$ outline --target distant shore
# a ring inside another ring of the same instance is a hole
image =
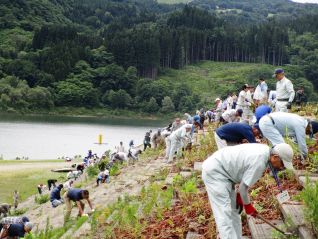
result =
[[[21,111],[15,110],[11,110],[6,112],[2,112],[1,115],[11,115],[36,116],[63,116],[73,118],[93,118],[124,119],[134,119],[155,120],[170,119],[179,114],[178,113],[164,114],[160,113],[152,114],[124,109],[119,109],[97,108],[93,108],[89,109],[81,107],[76,108],[74,107],[55,107],[54,109],[50,110]]]

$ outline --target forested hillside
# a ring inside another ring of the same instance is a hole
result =
[[[180,78],[174,82],[161,80],[170,68],[181,69],[188,65],[204,60],[227,62],[263,63],[274,65],[291,65],[289,74],[301,84],[308,86],[307,78],[318,90],[318,31],[318,6],[297,4],[286,0],[245,1],[223,0],[196,0],[186,5],[160,4],[151,0],[125,0],[121,1],[99,0],[2,0],[0,6],[0,107],[6,111],[34,111],[62,106],[87,107],[128,108],[132,110],[154,113],[160,111],[167,112],[184,109],[184,102],[192,102],[186,109],[194,109],[207,99],[205,93],[195,91],[189,83]],[[222,82],[211,82],[211,84],[222,84]],[[312,93],[311,100],[316,97]]]

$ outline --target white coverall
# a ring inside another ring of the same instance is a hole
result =
[[[236,110],[234,109],[229,109],[231,110],[226,110],[222,115],[222,117],[225,121],[229,123],[234,122],[236,122],[238,118],[237,118],[236,114]]]
[[[292,102],[295,96],[295,93],[292,82],[288,79],[285,77],[281,80],[277,81],[276,86],[276,101],[275,108],[276,112],[288,112],[287,106],[288,102]]]
[[[184,125],[175,131],[165,139],[166,143],[166,158],[168,158],[168,162],[172,162],[174,154],[185,145],[185,141],[190,138],[191,131],[187,132],[186,133],[186,129],[187,125],[189,127],[189,124]]]
[[[220,101],[217,105],[215,111],[215,122],[219,122],[220,120],[220,118],[222,114],[223,110],[222,105],[222,101]]]
[[[251,115],[252,114],[250,108],[251,104],[250,99],[251,101],[251,95],[249,91],[249,93],[243,90],[239,93],[239,94],[236,107],[236,111],[238,109],[243,109],[242,120],[247,122],[248,123],[249,123]]]
[[[202,166],[202,178],[205,184],[207,190],[210,203],[212,207],[213,213],[221,239],[237,239],[242,238],[242,231],[241,218],[236,208],[236,199],[235,184],[243,182],[246,186],[250,187],[260,179],[267,166],[270,154],[270,149],[267,145],[259,144],[244,144],[220,149],[207,159],[204,162]]]
[[[307,156],[308,151],[306,143],[306,129],[308,121],[299,115],[285,112],[274,112],[269,115],[272,119],[268,117],[268,114],[260,119],[259,126],[265,138],[267,138],[271,143],[274,146],[281,143],[284,143],[285,141],[283,137],[287,136],[288,137],[296,137],[297,142],[298,146],[300,152],[304,158]]]

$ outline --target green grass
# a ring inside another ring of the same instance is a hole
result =
[[[210,106],[213,104],[216,97],[224,97],[231,92],[238,92],[245,83],[247,83],[256,87],[257,86],[259,77],[264,77],[270,89],[275,89],[276,80],[272,78],[273,70],[278,67],[266,64],[241,63],[237,62],[224,62],[202,61],[199,63],[187,66],[180,70],[170,69],[165,69],[160,72],[159,79],[173,85],[184,83],[190,87],[194,92],[199,95],[204,107]],[[292,77],[293,74],[296,70],[291,66],[283,66],[288,76],[293,82],[296,89],[300,83],[300,82]]]
[[[0,203],[6,202],[11,204],[13,201],[13,191],[18,190],[21,200],[24,200],[30,196],[37,193],[37,187],[40,183],[47,184],[47,180],[53,178],[57,179],[59,181],[65,181],[66,174],[62,173],[56,173],[52,172],[48,169],[42,170],[44,169],[27,169],[23,171],[19,170],[15,172],[1,172],[0,177]]]
[[[213,102],[216,97],[224,96],[230,92],[237,92],[237,90],[241,88],[244,83],[248,83],[253,85],[257,85],[259,76],[262,75],[269,77],[272,73],[274,67],[270,65],[260,64],[234,63],[217,62],[207,61],[202,61],[202,62],[192,65],[187,66],[181,70],[168,69],[163,71],[160,77],[163,81],[167,81],[172,85],[180,83],[184,83],[191,87],[196,94],[200,95],[200,99],[205,99],[206,102]],[[275,80],[267,77],[267,84],[275,84]]]

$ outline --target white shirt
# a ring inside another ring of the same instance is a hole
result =
[[[257,100],[261,100],[263,97],[261,89],[261,86],[262,85],[258,84],[255,90],[253,97],[253,99]]]
[[[227,99],[227,110],[232,109],[233,104],[233,100],[232,96],[229,96]]]
[[[72,183],[71,185],[70,181],[67,181],[67,182],[63,184],[63,188],[66,190],[68,190],[72,188]]]
[[[277,129],[282,136],[296,137],[297,142],[299,150],[303,155],[307,155],[308,151],[306,143],[306,135],[305,130],[307,126],[308,122],[306,119],[296,114],[284,112],[275,112],[270,114],[269,114],[273,119],[275,123],[274,127]]]
[[[273,104],[275,104],[276,100],[276,91],[271,90],[269,93],[268,102],[268,103]]]
[[[125,152],[125,149],[123,145],[119,145],[118,148],[117,152]]]
[[[278,102],[280,99],[285,101],[292,102],[294,98],[295,94],[295,93],[292,82],[285,77],[281,80],[277,81],[276,86],[276,98]]]
[[[246,93],[243,89],[239,94],[237,102],[237,105],[242,106],[240,107],[248,106],[246,101],[247,97],[247,91]]]
[[[256,144],[243,144],[235,146],[227,147],[219,150],[203,162],[202,168],[205,173],[209,174],[209,172],[214,174],[212,178],[222,180],[227,179],[236,184],[243,182],[246,185],[250,187],[254,184],[261,178],[263,173],[266,169],[270,154],[270,149],[267,145],[254,143]]]
[[[218,112],[222,112],[222,101],[221,101],[217,104],[216,109],[215,111]]]
[[[105,174],[103,175],[109,176],[110,173],[108,169],[105,169],[103,173]]]
[[[234,109],[228,109],[230,110],[226,110],[222,115],[223,119],[227,122],[230,123],[235,121],[236,119],[236,110]]]
[[[190,138],[190,132],[187,133],[186,130],[186,126],[188,125],[183,125],[182,127],[171,133],[170,138],[170,140],[175,140],[180,142],[184,141],[188,138]]]

